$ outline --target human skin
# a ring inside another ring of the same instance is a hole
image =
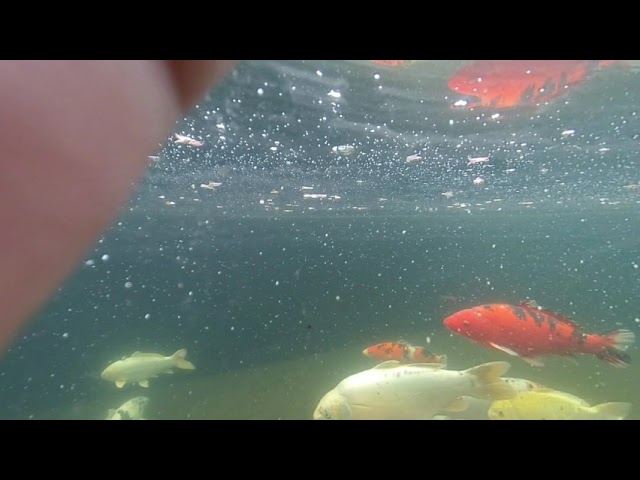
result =
[[[5,352],[8,345],[71,273],[105,228],[115,220],[148,164],[148,158],[169,135],[177,119],[188,112],[205,92],[234,67],[232,61],[183,61],[179,60],[111,61],[7,61],[0,62],[0,217],[2,228],[0,239],[0,353]]]

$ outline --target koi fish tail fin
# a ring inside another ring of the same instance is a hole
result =
[[[476,385],[474,391],[470,395],[477,398],[491,400],[513,399],[518,393],[509,383],[505,382],[501,376],[509,370],[510,366],[509,362],[500,361],[495,362],[491,362],[467,369],[464,373],[476,376]]]
[[[612,342],[612,347],[617,350],[626,351],[635,341],[635,335],[631,330],[622,329],[610,333],[605,336]]]
[[[187,349],[180,349],[171,356],[174,360],[176,364],[175,366],[180,369],[190,370],[194,370],[195,366],[190,362],[185,359],[187,354]]]
[[[631,331],[623,329],[603,335],[607,340],[608,345],[602,351],[597,354],[598,358],[617,367],[628,367],[631,362],[631,358],[626,352],[630,345],[632,345],[635,341],[635,334]]]
[[[604,403],[594,406],[593,409],[597,411],[604,419],[609,420],[622,420],[626,418],[629,414],[631,409],[631,404],[624,402],[610,402],[608,403]]]

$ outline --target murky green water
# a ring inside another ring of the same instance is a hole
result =
[[[403,339],[428,348],[448,355],[450,368],[463,369],[489,361],[506,360],[513,365],[507,376],[526,378],[580,396],[592,404],[609,401],[632,402],[631,418],[640,418],[640,400],[637,344],[631,348],[632,367],[619,370],[591,356],[579,356],[576,364],[556,358],[535,369],[518,359],[484,349],[446,331],[441,321],[456,310],[484,303],[516,303],[528,299],[575,319],[587,332],[600,333],[624,327],[638,333],[640,288],[640,191],[638,134],[640,101],[636,69],[625,69],[599,75],[559,101],[492,119],[492,113],[452,112],[445,80],[456,65],[420,66],[404,75],[347,62],[247,62],[175,129],[205,141],[199,150],[174,144],[169,138],[127,208],[6,356],[0,368],[0,418],[106,418],[106,411],[139,394],[151,398],[147,416],[152,419],[310,419],[320,397],[346,376],[374,365],[360,352],[374,343]],[[170,354],[184,347],[197,370],[151,380],[150,389],[130,385],[121,390],[98,377],[106,365],[137,350]],[[485,158],[488,162],[470,163],[471,158]]]

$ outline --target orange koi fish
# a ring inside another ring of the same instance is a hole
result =
[[[451,108],[471,109],[477,107],[500,109],[535,105],[561,96],[570,88],[582,82],[596,70],[623,62],[612,60],[477,60],[459,70],[448,81],[449,88],[454,92],[464,97],[457,101]]]
[[[630,358],[626,351],[635,340],[634,332],[623,329],[604,334],[587,334],[573,321],[557,313],[539,308],[528,302],[517,305],[499,304],[482,305],[460,311],[444,319],[444,326],[454,333],[465,337],[486,347],[520,357],[533,366],[544,366],[543,362],[539,357],[548,355],[573,356],[577,353],[594,355],[598,358],[617,367],[629,366]]]
[[[447,359],[446,355],[436,355],[428,351],[423,347],[417,346],[413,346],[403,341],[396,342],[387,342],[378,344],[365,349],[362,353],[368,357],[380,361],[396,360],[403,363],[440,363],[446,365]]]

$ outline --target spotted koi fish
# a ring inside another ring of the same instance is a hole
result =
[[[387,342],[378,344],[365,349],[362,353],[368,357],[382,362],[390,360],[395,360],[404,363],[435,363],[446,364],[447,359],[446,355],[437,355],[430,352],[419,346],[413,346],[403,341]]]
[[[568,356],[573,357],[577,353],[594,355],[598,358],[616,367],[625,367],[630,365],[630,358],[626,351],[635,340],[634,332],[623,329],[604,334],[587,334],[573,321],[557,313],[537,307],[530,303],[523,303],[518,305],[500,304],[482,305],[460,311],[444,319],[444,326],[454,333],[465,337],[486,347],[520,357],[532,366],[544,366],[540,357],[550,355]]]

